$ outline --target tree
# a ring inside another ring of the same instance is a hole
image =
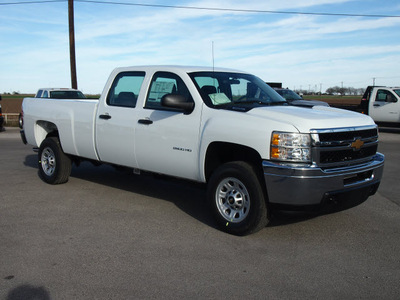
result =
[[[362,95],[364,91],[364,89],[363,88],[359,88],[357,89],[353,87],[345,87],[333,86],[335,87],[331,87],[326,90],[326,93],[331,95],[336,94],[340,94],[341,96],[348,95]]]

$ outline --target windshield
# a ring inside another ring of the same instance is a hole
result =
[[[291,90],[287,89],[277,89],[276,91],[283,97],[287,100],[289,101],[294,100],[303,100],[300,96]]]
[[[206,105],[210,107],[230,109],[240,108],[247,110],[258,106],[271,105],[281,105],[286,103],[285,100],[263,81],[254,75],[237,73],[223,72],[197,72],[189,74],[196,85]]]
[[[394,89],[394,91],[399,97],[400,95],[400,89]]]

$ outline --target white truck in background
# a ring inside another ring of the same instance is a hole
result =
[[[3,128],[4,118],[2,114],[1,102],[0,104],[0,132],[4,130]],[[2,99],[1,94],[0,96],[0,102]]]
[[[400,87],[371,86],[368,86],[363,95],[359,104],[353,105],[331,104],[333,107],[345,109],[362,113],[370,116],[376,123],[391,126],[396,126],[400,125]]]
[[[63,99],[86,99],[86,97],[80,90],[69,88],[40,88],[37,92],[35,96],[35,98],[44,98]]]
[[[40,88],[37,92],[34,98],[50,99],[86,99],[86,97],[80,90],[69,88]],[[20,128],[22,129],[23,127],[24,118],[23,111],[20,112],[18,122]]]
[[[362,112],[367,114],[372,117],[375,122],[380,123],[389,123],[393,125],[400,125],[400,87],[387,87],[371,86],[367,88],[361,101],[360,107],[362,108]]]
[[[269,86],[256,76],[240,71],[218,68],[166,66],[143,66],[116,69],[111,73],[99,100],[25,98],[23,102],[23,110],[25,118],[21,137],[24,142],[39,148],[38,158],[39,174],[46,183],[55,184],[67,182],[71,171],[71,163],[83,160],[132,168],[135,172],[146,171],[182,178],[207,184],[207,197],[219,228],[231,234],[244,235],[260,230],[268,224],[270,208],[302,208],[320,206],[332,200],[344,198],[349,195],[362,201],[376,192],[382,177],[384,161],[384,156],[378,152],[378,130],[373,120],[366,115],[324,106],[305,107],[291,106]]]

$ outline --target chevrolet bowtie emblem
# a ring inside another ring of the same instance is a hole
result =
[[[360,150],[361,148],[364,144],[364,142],[359,139],[355,140],[355,141],[351,143],[351,148],[352,146],[353,150]]]

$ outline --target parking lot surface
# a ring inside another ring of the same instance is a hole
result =
[[[147,175],[138,176],[106,166],[97,167],[85,162],[79,167],[74,166],[68,183],[54,186],[46,184],[38,177],[37,156],[30,146],[22,145],[17,128],[7,128],[0,136],[0,299],[12,300],[23,299],[263,299],[400,299],[400,186],[398,178],[400,171],[400,129],[381,129],[379,150],[386,155],[384,177],[378,193],[356,207],[324,214],[298,213],[280,213],[275,215],[271,225],[257,233],[246,237],[231,236],[216,229],[205,202],[205,193],[202,186]]]

